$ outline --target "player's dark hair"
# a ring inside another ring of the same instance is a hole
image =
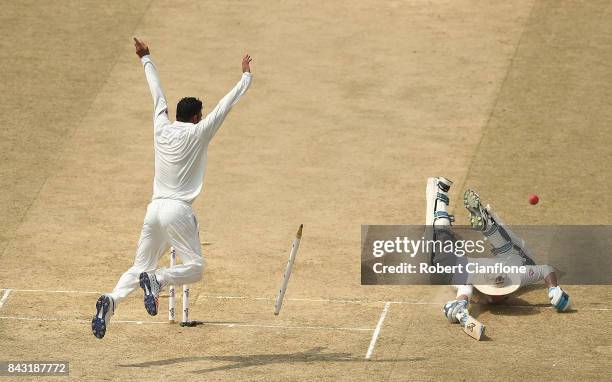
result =
[[[199,99],[192,97],[185,97],[180,100],[177,105],[176,114],[176,120],[183,122],[189,122],[192,118],[202,111],[202,103]]]

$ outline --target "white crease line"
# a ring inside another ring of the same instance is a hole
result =
[[[525,305],[490,305],[491,307],[498,308],[513,309],[511,308],[528,309],[554,309],[553,306],[547,306]],[[593,308],[583,307],[585,308],[577,307],[571,307],[572,310],[579,311],[612,311],[612,308]],[[483,306],[487,306],[485,303]]]
[[[402,301],[388,301],[388,303],[393,304],[398,304],[417,305],[443,305],[447,302],[420,302]]]
[[[388,302],[392,304],[403,304],[426,305],[435,305],[444,304],[444,302],[435,303],[431,302],[418,302],[396,301],[366,300],[327,299],[321,298],[285,298],[286,301],[320,302],[355,304],[373,304],[378,303],[382,304]],[[14,292],[34,293],[83,294],[101,294],[104,292],[92,291],[66,290],[53,290],[31,289],[18,289],[12,288]],[[274,301],[275,297],[260,297],[242,296],[220,295],[201,295],[197,298],[210,299],[229,299],[252,300],[259,300]]]
[[[319,299],[297,298],[285,298],[286,301],[322,302],[339,303],[351,303],[355,304],[372,303],[384,303],[385,301],[344,300],[340,299]],[[101,294],[104,292],[92,291],[66,290],[53,290],[31,289],[19,289],[13,288],[13,292],[34,293],[55,293],[62,294],[60,293],[71,294]],[[275,297],[257,297],[245,296],[201,295],[197,298],[212,299],[232,299],[255,300],[275,300]],[[394,302],[398,304],[402,302]]]
[[[383,304],[424,305],[438,305],[443,306],[447,301],[433,302],[403,301],[358,300],[328,299],[288,298],[286,300],[287,301],[321,302],[355,304],[373,304],[378,303]],[[7,290],[11,290],[14,294],[15,292],[38,293],[55,293],[78,294],[101,294],[103,292],[70,290],[52,290],[30,289],[20,289],[12,288]],[[239,296],[228,296],[202,295],[197,298],[212,299],[229,299],[252,300],[276,300],[272,297],[261,297]],[[553,306],[547,307],[528,305],[490,305],[494,307],[511,308],[551,309]],[[612,311],[612,308],[602,308],[574,307],[578,311],[582,310],[591,311]],[[476,304],[479,305],[488,305],[486,304]]]
[[[36,293],[56,293],[77,294],[102,294],[102,292],[87,291],[69,290],[52,290],[30,289],[19,289],[13,288],[11,289],[15,292]]]
[[[203,323],[203,325],[221,326],[232,327],[244,327],[267,328],[295,329],[302,329],[325,330],[330,330],[353,331],[373,331],[376,329],[368,328],[360,328],[338,327],[312,326],[295,326],[273,325],[247,324],[216,323]]]
[[[213,326],[219,326],[231,328],[236,327],[276,329],[318,330],[328,330],[351,331],[373,331],[376,329],[366,328],[334,327],[318,326],[297,326],[277,325],[255,324],[227,323],[213,323],[203,322],[198,325]],[[90,320],[65,318],[57,318],[51,317],[47,318],[41,317],[29,317],[7,316],[0,316],[0,319],[8,320],[31,321],[58,321],[67,322],[90,323]],[[168,325],[168,321],[147,321],[125,320],[112,320],[112,323],[137,324],[139,325],[148,324],[161,324]]]
[[[10,295],[12,290],[10,289],[5,289],[2,297],[0,300],[0,309],[3,307],[8,299],[9,295]]]
[[[317,302],[322,302],[345,303],[349,304],[351,303],[355,304],[372,303],[383,303],[383,301],[370,301],[352,300],[330,299],[319,299],[297,298],[285,298],[284,301],[294,301]],[[238,296],[224,296],[206,295],[202,295],[197,298],[210,299],[235,299],[256,300],[260,300],[273,301],[276,299],[272,297],[260,297]]]
[[[0,316],[0,319],[10,320],[29,321],[55,321],[70,322],[68,321],[83,323],[91,323],[91,320],[80,319],[62,318],[46,317],[48,318],[38,317],[29,317],[7,316]],[[113,323],[123,323],[146,324],[167,324],[168,322],[149,321],[123,320],[112,320]]]
[[[6,316],[0,316],[0,319],[10,320],[29,321],[53,321],[70,322],[87,323],[91,323],[91,320],[80,319],[60,318],[48,317],[50,318],[36,317],[28,317]],[[113,323],[117,323],[138,324],[140,325],[145,324],[168,324],[168,322],[150,321],[124,320],[112,320]]]
[[[371,340],[365,357],[366,361],[370,359],[372,355],[378,338],[384,321],[389,310],[391,304],[390,302],[386,302],[382,311]]]

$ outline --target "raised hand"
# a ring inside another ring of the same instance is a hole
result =
[[[142,41],[134,37],[134,43],[136,51],[136,54],[141,58],[145,56],[150,54],[150,52],[148,46]]]
[[[242,62],[242,71],[243,73],[248,72],[250,73],[251,72],[250,65],[252,58],[247,54],[243,57]]]

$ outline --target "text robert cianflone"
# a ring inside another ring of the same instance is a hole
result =
[[[388,253],[405,254],[414,257],[420,252],[425,253],[435,252],[454,253],[456,257],[461,257],[467,254],[481,254],[485,252],[484,240],[427,240],[423,237],[417,240],[413,240],[405,236],[403,237],[397,237],[393,240],[376,240],[372,242],[372,255],[375,257],[381,257]]]
[[[380,274],[459,274],[463,273],[474,274],[525,274],[528,269],[524,266],[508,265],[500,263],[489,265],[483,265],[476,263],[459,264],[451,266],[443,266],[439,264],[431,265],[424,263],[417,264],[402,263],[395,265],[384,265],[381,263],[375,263],[372,268],[375,273]]]

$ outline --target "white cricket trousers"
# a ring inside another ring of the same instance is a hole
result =
[[[148,206],[135,257],[133,266],[122,275],[110,296],[118,303],[139,287],[139,275],[143,272],[155,272],[156,276],[163,286],[171,284],[178,285],[190,284],[201,280],[204,266],[204,261],[201,251],[198,222],[191,205],[185,202],[169,199],[155,199]],[[157,269],[157,264],[161,256],[168,250],[170,246],[173,246],[182,263],[169,268]]]

